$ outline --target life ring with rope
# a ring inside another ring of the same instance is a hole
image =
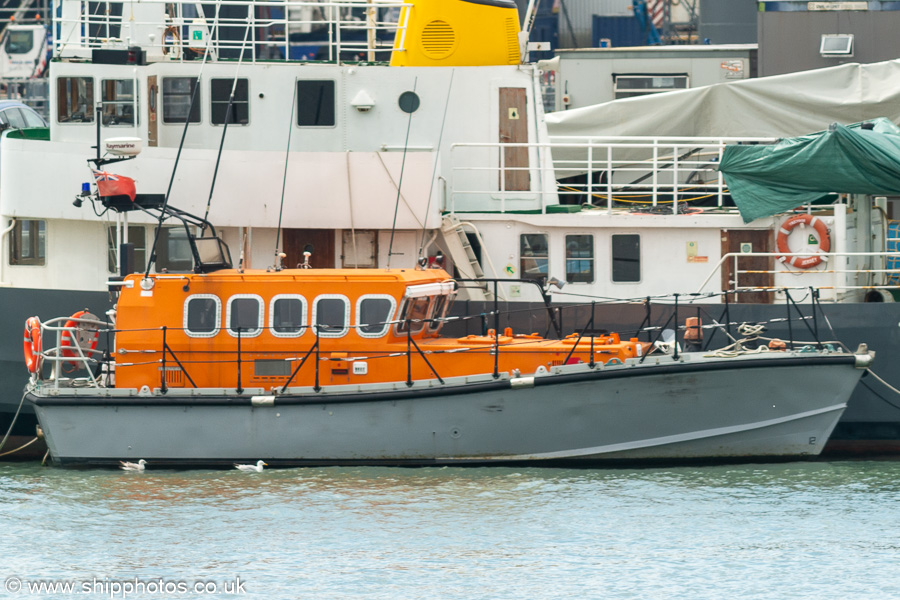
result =
[[[99,338],[99,330],[97,326],[91,323],[81,322],[85,320],[97,320],[96,316],[86,310],[82,310],[75,313],[65,322],[60,343],[60,355],[67,358],[79,359],[82,355],[87,358],[91,358],[96,349]],[[64,361],[64,365],[68,365],[72,368],[66,371],[71,372],[82,364],[81,360]],[[80,348],[80,352],[76,347]]]
[[[798,226],[812,226],[815,231],[819,246],[817,253],[806,257],[796,256],[779,256],[778,260],[801,269],[808,269],[818,265],[828,258],[822,254],[829,252],[830,248],[830,238],[828,229],[823,220],[816,216],[804,213],[792,216],[785,220],[780,226],[776,241],[778,252],[785,253],[791,253],[788,241],[789,234]]]
[[[27,319],[25,325],[23,346],[24,356],[26,367],[31,374],[40,374],[43,359],[42,355],[41,324],[40,320],[36,315]]]

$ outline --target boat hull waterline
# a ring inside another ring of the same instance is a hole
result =
[[[55,395],[33,388],[27,397],[35,405],[54,463],[61,465],[117,465],[119,460],[146,459],[151,466],[225,466],[232,462],[263,459],[273,465],[372,464],[409,465],[628,461],[775,458],[815,456],[821,452],[863,370],[856,367],[857,357],[851,354],[834,355],[787,352],[727,359],[696,354],[628,361],[623,365],[554,367],[546,375],[494,379],[490,374],[437,381],[326,388],[319,392],[308,389],[277,396],[230,390],[171,390],[165,395],[143,396],[123,390],[61,390]],[[802,393],[795,392],[799,377],[804,383]]]

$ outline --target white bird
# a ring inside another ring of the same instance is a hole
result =
[[[269,466],[263,460],[259,460],[255,465],[239,464],[235,464],[235,468],[241,471],[246,472],[262,472],[265,466]]]
[[[137,463],[130,462],[120,461],[120,469],[128,471],[144,471],[145,469],[146,462],[144,459],[140,459]]]

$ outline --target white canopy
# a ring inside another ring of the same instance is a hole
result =
[[[817,70],[717,84],[703,87],[618,100],[578,109],[546,114],[546,120],[550,136],[790,137],[823,130],[834,122],[848,124],[883,116],[900,124],[900,60],[868,64],[848,64]]]

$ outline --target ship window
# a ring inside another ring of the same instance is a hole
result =
[[[613,74],[615,99],[626,98],[683,89],[687,89],[689,85],[689,79],[687,74],[649,74],[621,75]]]
[[[57,81],[57,115],[59,123],[80,123],[93,122],[94,118],[93,108],[94,104],[93,77],[59,77]]]
[[[221,303],[218,297],[210,295],[199,294],[188,297],[185,304],[184,327],[187,334],[192,337],[214,337],[218,332],[220,319]]]
[[[621,234],[612,236],[612,282],[639,282],[641,278],[640,249],[640,236],[636,234]]]
[[[302,80],[297,82],[297,124],[302,127],[335,126],[335,82],[331,80]]]
[[[213,125],[221,125],[225,123],[228,112],[229,101],[234,83],[234,79],[211,79],[211,111],[210,118]],[[248,78],[239,78],[236,83],[230,114],[228,118],[228,123],[246,125],[249,121],[249,105]]]
[[[594,279],[594,252],[592,235],[567,235],[565,239],[566,245],[566,282],[571,283],[592,283]]]
[[[228,301],[226,316],[226,321],[228,325],[228,332],[233,336],[237,337],[239,329],[241,337],[256,337],[261,333],[264,321],[263,316],[263,302],[261,296],[250,294],[232,296]]]
[[[31,30],[8,31],[8,36],[6,42],[6,52],[11,55],[16,54],[24,54],[30,52],[34,46],[34,38],[35,32]]]
[[[17,107],[11,107],[0,111],[0,123],[7,124],[13,129],[23,129],[29,126],[26,122],[22,111]]]
[[[193,257],[187,232],[181,225],[171,227],[163,227],[159,233],[159,239],[155,250],[156,254],[155,261],[157,272],[184,272],[191,271],[193,267]]]
[[[398,334],[406,334],[408,329],[408,324],[411,324],[409,328],[413,334],[419,332],[424,326],[424,320],[428,315],[428,311],[431,301],[431,297],[427,296],[412,298],[407,298],[400,313],[396,330]]]
[[[824,34],[821,36],[820,49],[820,55],[824,57],[836,56],[853,57],[853,48],[854,34]]]
[[[525,279],[543,281],[547,278],[549,266],[548,234],[531,234],[522,234],[520,237],[520,278]]]
[[[139,269],[146,264],[146,251],[145,230],[144,226],[128,226],[127,234],[128,242],[134,245],[134,266]],[[118,272],[119,268],[116,230],[116,226],[108,226],[107,231],[108,253],[108,270],[112,273]]]
[[[350,306],[349,299],[341,295],[326,294],[317,297],[313,305],[312,320],[316,326],[320,337],[341,337],[345,335],[349,327],[349,310]]]
[[[113,80],[101,80],[102,100],[102,122],[104,126],[134,126],[137,107],[135,93],[135,81],[131,79]]]
[[[192,77],[165,77],[163,81],[162,89],[163,101],[163,123],[183,123],[187,120],[193,123],[200,122],[200,90],[196,91],[197,96],[192,107],[191,100],[196,84],[196,79]]]
[[[428,326],[429,331],[433,332],[439,330],[443,324],[443,322],[439,320],[444,318],[446,312],[450,305],[450,295],[442,295],[440,296],[436,296],[432,308],[432,318],[434,321],[430,322]]]
[[[272,334],[277,337],[297,337],[303,334],[305,330],[307,305],[305,297],[296,295],[277,295],[270,302],[270,326]]]
[[[17,220],[10,236],[10,265],[45,265],[46,225],[45,220]]]
[[[390,326],[390,321],[396,307],[396,303],[393,297],[385,295],[368,295],[360,298],[357,304],[356,318],[359,336],[370,338],[382,337],[386,334]]]

